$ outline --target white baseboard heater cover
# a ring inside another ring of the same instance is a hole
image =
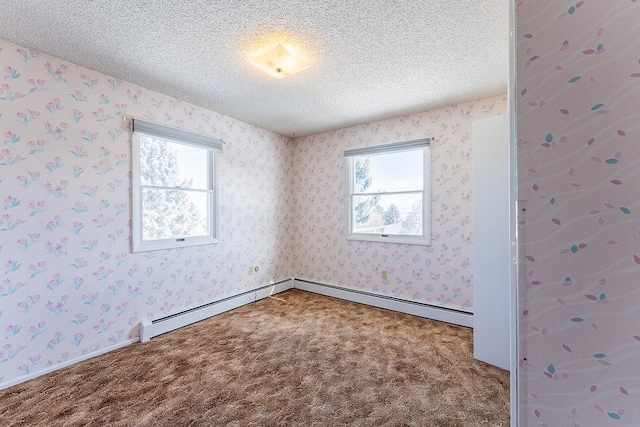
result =
[[[146,342],[154,337],[222,313],[242,306],[284,291],[293,288],[293,279],[287,279],[279,282],[233,296],[201,306],[192,308],[185,311],[154,320],[145,320],[139,323],[139,336],[141,342]]]
[[[473,326],[473,314],[466,312],[414,302],[388,296],[375,294],[354,289],[325,284],[303,279],[295,278],[293,283],[294,288],[354,302],[408,314],[420,317],[436,320],[472,328]]]
[[[303,279],[288,279],[237,295],[154,320],[145,320],[139,323],[139,336],[141,342],[146,342],[154,337],[222,313],[293,288],[381,308],[468,327],[473,327],[473,314],[456,310],[423,304],[382,295],[375,294],[354,289],[325,284]]]

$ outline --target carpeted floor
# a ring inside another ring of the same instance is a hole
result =
[[[473,359],[471,329],[356,304],[297,290],[291,290],[269,299],[265,299],[153,339],[146,344],[138,343],[0,391],[0,426],[372,426],[509,426],[509,372]]]

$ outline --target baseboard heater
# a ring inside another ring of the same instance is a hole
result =
[[[395,311],[472,328],[473,326],[473,315],[472,313],[405,300],[389,296],[376,294],[359,290],[320,283],[304,279],[297,278],[292,280],[294,288],[363,304]]]
[[[145,320],[139,323],[139,336],[141,342],[146,342],[154,337],[222,313],[270,296],[271,295],[293,288],[293,279],[287,279],[272,284],[255,289],[223,299],[154,320]]]

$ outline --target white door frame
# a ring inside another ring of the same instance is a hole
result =
[[[509,122],[509,160],[510,192],[512,196],[510,207],[510,228],[509,233],[511,244],[511,259],[509,275],[511,279],[509,296],[510,302],[509,312],[510,320],[510,411],[511,427],[517,427],[518,423],[518,323],[518,251],[517,220],[518,216],[517,207],[517,130],[516,87],[516,65],[517,61],[516,48],[516,15],[515,0],[509,0],[509,51],[507,95]]]

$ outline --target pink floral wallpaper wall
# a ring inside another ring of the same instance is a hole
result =
[[[572,1],[517,1],[517,101],[519,198],[526,200],[526,218],[522,225],[524,244],[519,285],[519,406],[521,426],[572,426],[577,427],[640,426],[640,226],[640,3],[635,0],[600,1],[596,0]]]
[[[473,313],[471,121],[506,112],[506,98],[502,96],[303,138],[290,139],[0,39],[0,270],[0,387],[66,363],[136,341],[138,323],[268,284],[270,280],[298,277]],[[122,116],[136,117],[214,136],[225,142],[220,161],[220,245],[133,254],[130,250],[130,134]],[[432,247],[346,241],[346,179],[343,149],[432,136]],[[381,268],[389,271],[389,280],[379,280]],[[249,265],[260,266],[258,274],[248,275]]]
[[[292,185],[294,189],[291,205],[296,206],[291,238],[294,244],[293,258],[293,270],[296,277],[315,281],[469,312],[473,311],[473,292],[472,172],[471,125],[473,120],[506,113],[506,97],[500,96],[399,118],[361,125],[294,140],[293,149]],[[431,147],[431,210],[432,246],[422,246],[346,240],[347,230],[347,180],[343,150],[348,149],[416,139],[433,136]],[[381,280],[381,270],[388,270],[388,280]]]
[[[220,115],[37,52],[0,39],[0,386],[87,355],[137,341],[137,324],[143,319],[152,319],[264,285],[291,276],[289,226],[292,219],[288,202],[292,191],[288,177],[290,144],[288,139]],[[123,114],[215,136],[225,142],[220,161],[220,245],[133,254],[130,250],[130,135]],[[261,271],[250,276],[247,268],[257,264]]]

